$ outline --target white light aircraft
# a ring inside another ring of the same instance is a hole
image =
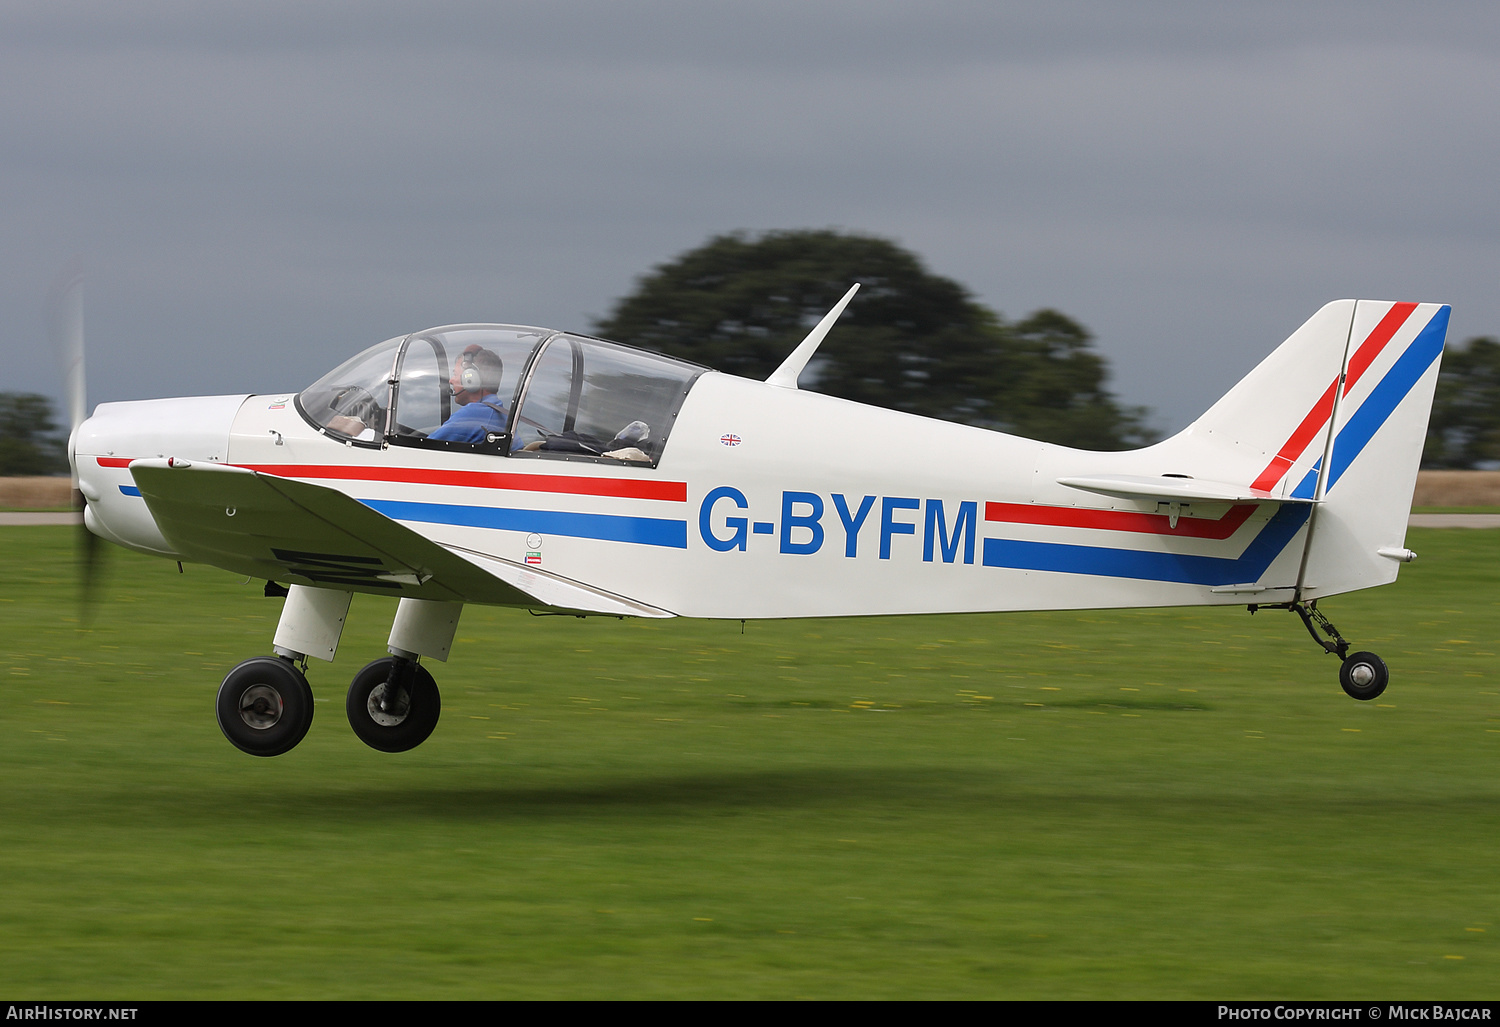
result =
[[[333,660],[353,592],[400,597],[387,653],[355,674],[345,708],[357,736],[391,753],[418,746],[437,725],[441,698],[424,661],[446,661],[464,603],[584,615],[744,619],[1239,604],[1296,611],[1317,644],[1340,657],[1342,688],[1357,700],[1379,696],[1389,677],[1381,658],[1352,648],[1315,605],[1320,598],[1391,582],[1406,560],[1405,529],[1450,312],[1447,305],[1344,300],[1323,307],[1189,428],[1156,445],[1129,452],[1086,452],[799,391],[796,381],[857,285],[763,383],[583,335],[514,325],[460,324],[399,336],[358,354],[298,394],[206,397],[102,404],[84,421],[80,394],[69,448],[89,532],[129,549],[266,579],[266,594],[287,594],[270,655],[252,658],[230,670],[217,695],[218,724],[243,752],[274,757],[298,745],[314,715],[306,660]]]

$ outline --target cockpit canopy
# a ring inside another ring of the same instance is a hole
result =
[[[703,367],[623,345],[548,329],[503,325],[455,325],[391,339],[363,351],[314,383],[296,398],[301,414],[327,435],[355,445],[409,445],[516,456],[562,458],[656,466],[681,403]]]

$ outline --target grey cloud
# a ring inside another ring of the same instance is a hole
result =
[[[181,3],[7,4],[0,17],[0,187],[10,201],[0,233],[0,279],[15,386],[55,391],[40,307],[49,278],[73,251],[86,256],[93,398],[300,387],[357,346],[428,324],[469,319],[520,320],[583,329],[648,268],[720,230],[836,226],[896,238],[1012,316],[1048,304],[1078,316],[1098,334],[1125,400],[1156,406],[1164,425],[1182,424],[1325,300],[1351,294],[1454,301],[1454,333],[1500,331],[1500,304],[1490,295],[1498,228],[1492,172],[1500,139],[1490,114],[1500,81],[1500,14],[1483,4],[1241,4],[739,3],[270,3],[231,8]]]

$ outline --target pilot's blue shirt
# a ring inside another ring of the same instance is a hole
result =
[[[488,394],[479,402],[470,403],[458,408],[443,425],[428,435],[429,439],[472,443],[485,442],[487,432],[503,432],[505,427],[503,408],[497,394]]]

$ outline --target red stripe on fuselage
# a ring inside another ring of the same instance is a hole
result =
[[[1269,490],[1278,482],[1331,417],[1339,382],[1336,377],[1276,455],[1251,485],[1254,489]],[[1345,396],[1416,308],[1417,303],[1398,303],[1393,305],[1357,350],[1349,362],[1344,389]]]
[[[461,471],[403,467],[380,468],[348,465],[268,465],[231,465],[280,477],[343,480],[385,481],[415,484],[430,484],[515,491],[543,492],[685,502],[687,498],[686,482],[602,478],[597,477]],[[101,467],[127,467],[136,457],[95,457]]]
[[[448,470],[408,467],[377,467],[342,465],[270,465],[239,465],[255,471],[282,477],[298,478],[377,481],[455,486],[501,490],[557,493],[686,502],[688,486],[683,482],[579,476]]]
[[[1222,518],[1215,520],[1181,517],[1174,529],[1167,515],[1109,510],[987,502],[985,506],[985,521],[991,522],[1023,523],[1145,533],[1220,540],[1227,538],[1242,526],[1256,508],[1256,504],[1235,504]]]

